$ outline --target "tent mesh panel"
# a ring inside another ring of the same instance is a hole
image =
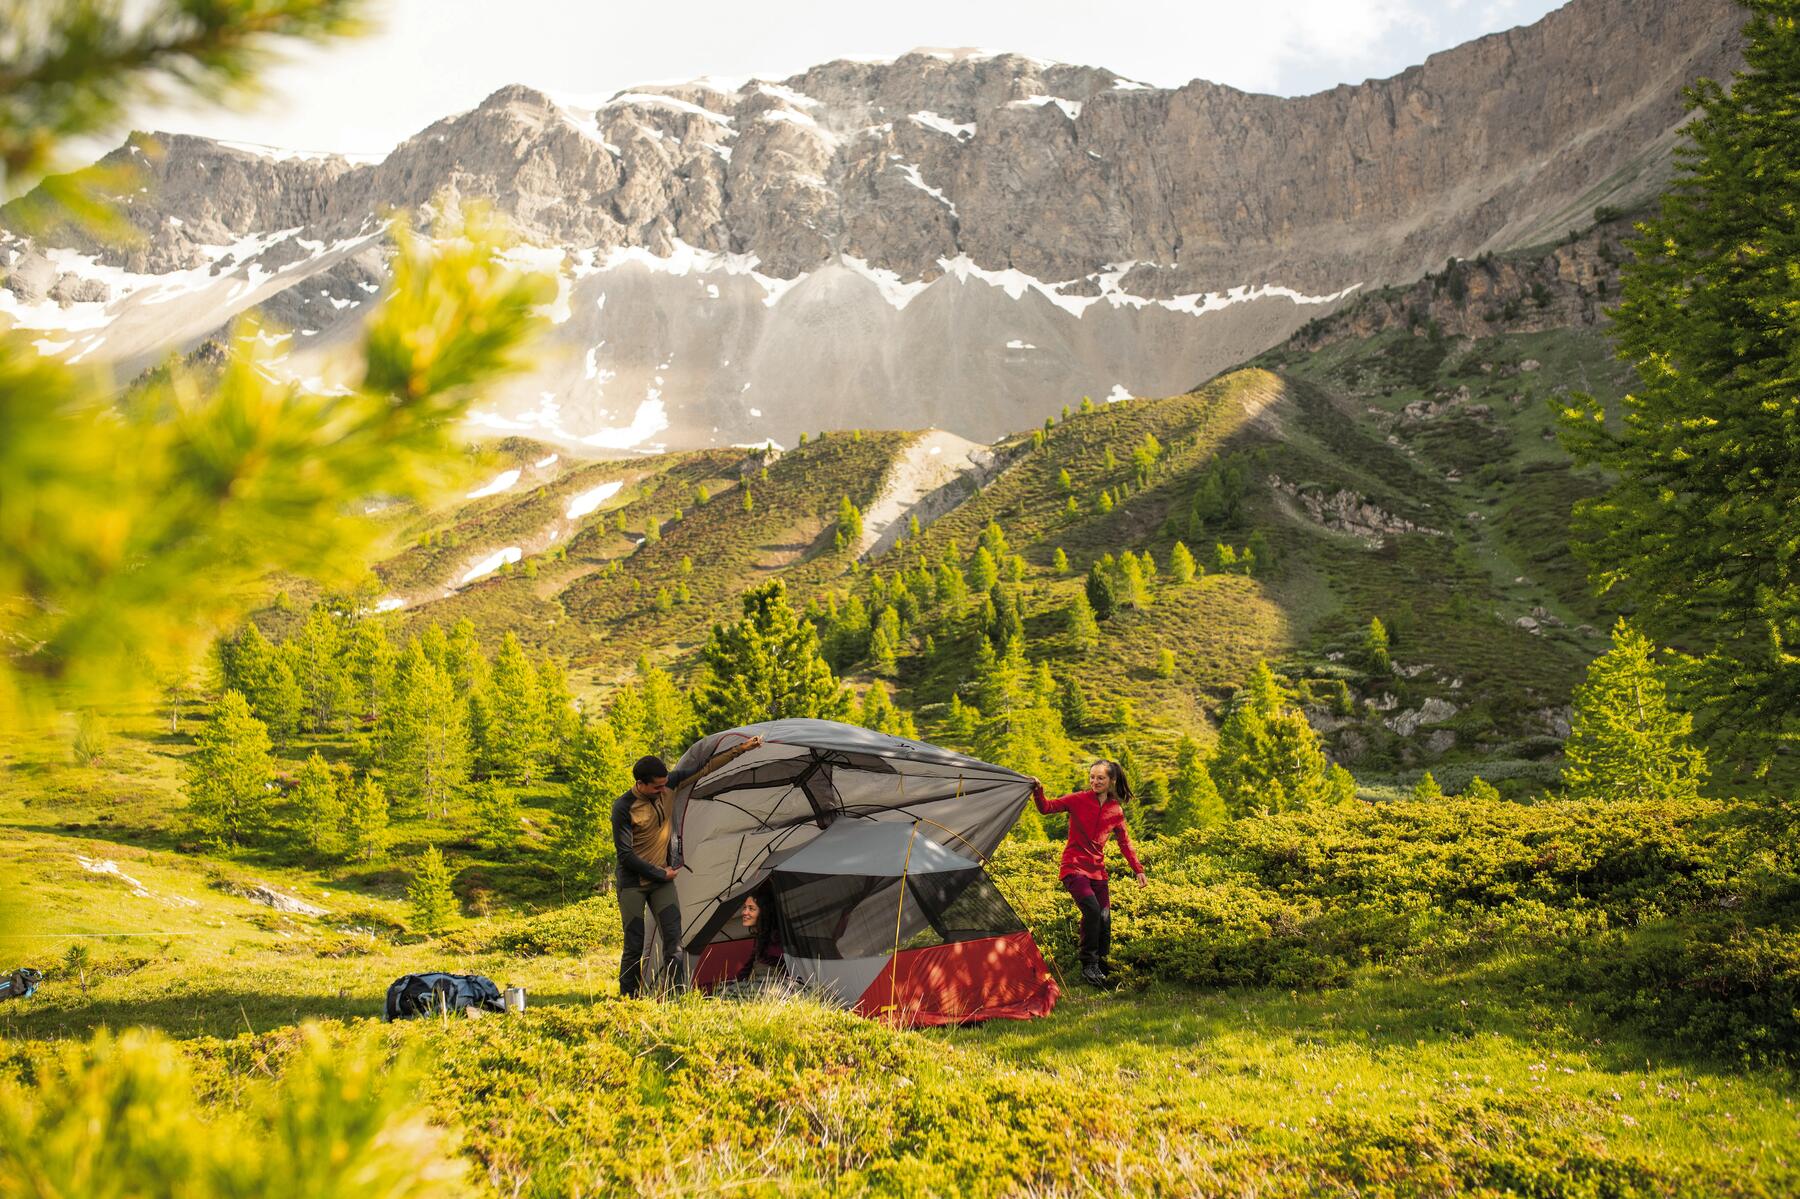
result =
[[[831,959],[872,957],[903,949],[1005,935],[1023,930],[1022,923],[981,868],[908,876],[903,902],[901,878],[778,873],[770,879],[785,952],[796,957]]]

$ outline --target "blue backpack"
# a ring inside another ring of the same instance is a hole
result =
[[[496,1012],[505,1011],[499,987],[483,975],[458,975],[441,973],[407,974],[395,981],[387,991],[384,1019],[390,1021],[446,1012],[457,1012],[467,1008]]]
[[[20,968],[4,976],[0,976],[0,1000],[29,997],[34,993],[42,979],[42,974],[33,968]]]

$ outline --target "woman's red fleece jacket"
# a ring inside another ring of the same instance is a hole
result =
[[[1105,861],[1105,843],[1109,836],[1117,839],[1122,854],[1134,874],[1142,873],[1142,868],[1134,851],[1120,805],[1114,800],[1101,804],[1092,790],[1083,790],[1049,800],[1040,788],[1033,797],[1039,812],[1046,814],[1068,812],[1069,820],[1067,843],[1061,859],[1060,878],[1075,875],[1103,881],[1108,877]]]

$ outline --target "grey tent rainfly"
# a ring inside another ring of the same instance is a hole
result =
[[[858,1011],[902,1023],[947,1023],[1047,1015],[1058,994],[1038,947],[982,868],[1029,800],[1033,783],[1024,775],[953,751],[832,721],[790,718],[713,733],[688,749],[676,773],[756,736],[761,746],[678,788],[673,807],[684,952],[696,986],[707,988],[736,975],[754,944],[736,916],[743,897],[755,891],[770,899],[790,977]]]

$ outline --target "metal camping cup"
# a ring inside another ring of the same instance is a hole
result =
[[[504,992],[504,1007],[509,1012],[522,1012],[525,1007],[525,990],[521,987],[507,987]]]

